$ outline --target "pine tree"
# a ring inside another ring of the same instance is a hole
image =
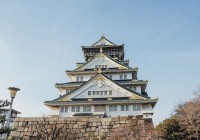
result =
[[[5,126],[6,117],[4,113],[4,109],[1,108],[3,107],[11,105],[9,104],[11,103],[6,100],[5,101],[1,100],[0,101],[0,135],[6,133],[10,132],[10,129]]]

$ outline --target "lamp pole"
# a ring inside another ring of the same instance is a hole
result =
[[[11,100],[10,104],[11,102],[8,114],[7,122],[6,123],[6,127],[9,128],[10,128],[10,124],[9,126],[11,118],[12,106],[14,98],[11,98]]]
[[[8,114],[8,118],[6,123],[6,127],[9,128],[10,128],[11,115],[12,109],[13,101],[16,95],[17,91],[20,91],[20,89],[15,87],[10,87],[8,88],[10,91],[10,95],[11,99],[9,113]]]

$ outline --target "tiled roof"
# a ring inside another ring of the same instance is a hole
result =
[[[94,48],[109,47],[113,47],[124,46],[124,44],[120,45],[117,45],[109,40],[103,35],[102,36],[100,39],[90,46],[82,46],[82,48]]]
[[[57,106],[72,105],[95,105],[110,104],[130,104],[145,103],[152,103],[153,106],[157,103],[158,99],[143,99],[145,100],[139,99],[141,100],[105,100],[101,101],[103,100],[96,101],[98,100],[92,101],[94,100],[88,101],[63,101],[55,102],[47,101],[46,100],[45,105]]]
[[[121,73],[132,72],[138,71],[138,68],[133,68],[131,69],[101,69],[102,73],[104,74],[108,74],[119,73],[117,74]],[[73,75],[80,74],[94,74],[98,73],[98,72],[97,68],[96,70],[92,69],[88,70],[89,69],[85,70],[76,70],[78,71],[71,70],[73,71],[69,70],[65,71],[67,75],[68,74],[75,74]]]
[[[119,61],[120,63],[129,64],[129,60],[122,60],[124,61]],[[75,63],[78,64],[82,65],[88,62],[77,62],[79,63]]]
[[[47,101],[50,102],[59,102],[57,101],[63,98],[68,96],[82,87],[91,81],[96,78],[96,77],[101,75],[102,76],[108,80],[116,84],[120,87],[126,90],[127,90],[132,93],[141,97],[148,99],[150,97],[148,97],[137,92],[133,91],[132,90],[125,87],[124,87],[118,83],[110,79],[104,75],[102,74],[98,74],[86,82],[84,83],[74,90],[67,93],[62,96],[59,97],[51,101]]]
[[[120,84],[125,84],[123,83],[128,84],[146,84],[149,82],[146,80],[112,80]],[[80,81],[82,82],[78,81],[80,82],[72,82],[62,83],[58,83],[54,84],[57,86],[62,85],[80,85],[88,81]]]
[[[110,47],[108,48],[114,47],[112,48],[117,47],[123,47],[125,45],[123,44],[119,45],[115,45],[111,46],[103,46],[99,45],[94,47],[90,46],[81,46],[82,49],[86,49],[99,48],[103,48]]]
[[[115,44],[106,38],[105,37],[103,34],[102,37],[96,42],[92,45],[92,47],[99,46],[116,46],[116,44]]]

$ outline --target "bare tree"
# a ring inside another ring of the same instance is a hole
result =
[[[191,100],[182,104],[179,104],[176,109],[175,112],[176,117],[179,124],[184,131],[185,134],[183,134],[187,136],[185,137],[189,139],[194,139],[199,140],[200,138],[200,95],[197,91],[196,93],[196,97]]]
[[[10,102],[6,100],[0,100],[0,135],[3,134],[8,133],[12,130],[11,129],[5,126],[6,116],[4,112],[5,112],[5,109],[2,109],[2,107],[5,107],[10,105]]]
[[[200,140],[200,85],[199,88],[194,92],[195,94],[194,98],[188,101],[184,101],[184,102],[178,104],[175,109],[174,112],[170,118],[166,119],[158,125],[156,127],[154,133],[157,138],[171,139],[175,139],[180,140],[178,139],[195,140]]]
[[[38,123],[33,125],[32,129],[34,129],[36,131],[37,135],[37,137],[43,140],[56,140],[59,136],[59,134],[63,131],[63,127],[60,127],[62,126],[58,123],[59,121],[59,117],[47,117],[43,116],[42,118],[38,118]]]

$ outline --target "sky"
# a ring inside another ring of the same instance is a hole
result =
[[[21,117],[40,116],[48,113],[48,109],[42,102],[58,98],[59,92],[54,85],[56,83],[69,82],[64,70],[72,70],[76,67],[75,63],[84,61],[83,53],[80,46],[85,45],[91,45],[99,39],[104,34],[108,39],[116,44],[125,44],[125,59],[130,59],[130,67],[138,67],[138,79],[149,80],[147,88],[148,96],[155,97],[159,97],[159,101],[155,107],[153,121],[157,124],[171,115],[175,106],[179,103],[193,97],[193,93],[200,83],[200,0],[170,0],[166,1],[156,0],[125,0],[109,0],[75,0],[71,1],[67,0],[36,0],[32,1],[14,0],[6,1],[0,0],[0,99],[6,99],[10,100],[8,87],[13,86],[18,87],[22,90],[18,92],[14,102],[13,108],[21,112]]]

